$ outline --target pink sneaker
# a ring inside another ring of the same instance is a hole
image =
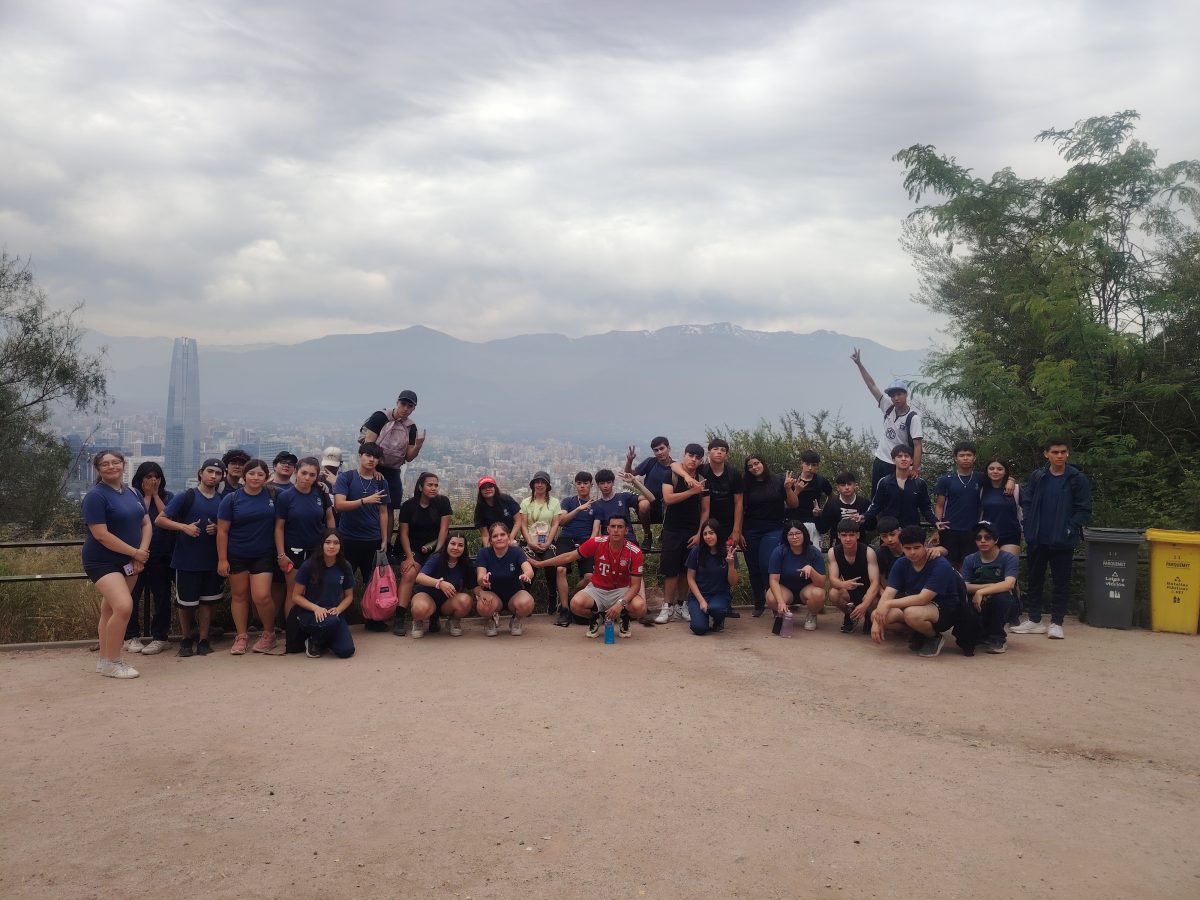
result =
[[[247,651],[249,640],[248,634],[237,634],[230,651],[232,655],[244,655]]]
[[[252,649],[254,653],[270,653],[276,646],[277,640],[273,629],[266,629],[262,634],[259,639],[254,645]]]

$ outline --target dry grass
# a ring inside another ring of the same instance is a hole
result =
[[[99,614],[99,594],[88,580],[70,581],[25,582],[0,586],[0,643],[11,643],[94,638]],[[82,568],[79,547],[37,548],[0,551],[0,575],[54,574],[80,572]]]

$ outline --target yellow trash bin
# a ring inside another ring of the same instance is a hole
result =
[[[1154,529],[1146,529],[1145,536],[1150,545],[1151,621],[1153,631],[1189,634],[1196,634],[1200,625],[1200,533]]]

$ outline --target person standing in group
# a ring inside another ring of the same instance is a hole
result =
[[[811,532],[806,523],[797,520],[789,522],[784,532],[784,540],[774,550],[768,565],[769,584],[778,616],[786,616],[793,604],[802,604],[805,608],[804,631],[814,631],[817,627],[817,617],[825,602],[825,561],[819,549],[811,544]]]
[[[527,556],[511,539],[508,527],[502,522],[496,521],[489,527],[489,545],[482,548],[476,558],[477,582],[481,590],[477,602],[478,614],[487,621],[485,635],[494,637],[498,633],[500,610],[510,612],[509,632],[516,637],[523,633],[522,620],[531,615],[534,607],[534,598],[527,589],[533,578],[534,569]]]
[[[1020,500],[1020,489],[1013,479],[1008,464],[996,456],[988,460],[981,496],[981,519],[990,523],[1001,550],[1019,558],[1022,535]]]
[[[704,481],[696,477],[705,450],[698,444],[690,442],[685,449],[682,464],[685,475],[672,475],[672,482],[662,485],[664,508],[659,569],[664,591],[663,605],[655,620],[655,624],[665,624],[672,616],[687,621],[688,611],[686,605],[686,562],[690,548],[698,544],[701,521],[701,498],[705,491]]]
[[[285,450],[277,454],[272,463],[272,472],[271,479],[268,483],[276,490],[277,494],[292,487],[298,459],[295,453]]]
[[[574,480],[576,494],[561,501],[560,529],[556,544],[559,553],[569,553],[575,550],[593,534],[594,523],[593,502],[591,496],[593,477],[589,471],[579,471]],[[569,596],[567,579],[568,565],[555,568],[558,592],[560,600],[558,615],[555,622],[555,626],[568,627],[572,620],[569,602],[562,601]],[[582,589],[592,570],[591,560],[580,557],[577,562],[580,579],[576,589]]]
[[[977,451],[973,442],[961,441],[954,445],[955,470],[938,478],[935,487],[935,517],[939,524],[939,542],[946,550],[949,561],[956,570],[961,569],[963,559],[974,547],[973,529],[980,518],[980,501],[984,478],[975,468]]]
[[[85,574],[101,594],[100,615],[98,627],[100,657],[96,667],[97,674],[124,679],[138,678],[139,672],[121,659],[122,642],[132,607],[132,588],[148,560],[153,528],[141,501],[134,491],[124,485],[125,458],[118,450],[107,450],[97,453],[92,462],[98,478],[82,502],[83,519],[89,530],[82,548],[82,561]]]
[[[279,492],[276,497],[276,519],[274,535],[277,567],[284,577],[285,589],[283,601],[285,622],[292,609],[296,570],[318,550],[327,531],[334,528],[333,500],[316,485],[321,467],[316,457],[305,457],[295,468],[295,479],[289,490]]]
[[[260,619],[262,632],[252,649],[256,653],[268,653],[275,649],[275,610],[272,595],[272,580],[276,569],[274,535],[276,518],[274,488],[266,486],[269,475],[267,464],[261,459],[252,459],[245,466],[240,487],[235,491],[224,495],[219,509],[217,534],[218,574],[228,579],[231,592],[231,610],[236,630],[231,655],[245,655],[249,642],[249,607],[252,600]]]
[[[772,473],[763,457],[757,454],[749,454],[744,463],[744,548],[749,576],[755,617],[761,616],[765,609],[768,587],[768,570],[771,557],[782,538],[784,521],[790,510],[795,510],[799,502],[794,480],[789,472],[787,477]]]
[[[909,447],[897,446],[892,451],[895,472],[878,480],[871,503],[865,515],[868,521],[882,517],[895,517],[902,527],[910,525],[920,525],[923,520],[931,526],[936,526],[938,520],[933,510],[927,484],[914,474],[912,467],[913,455]]]
[[[419,573],[426,561],[446,546],[453,511],[450,500],[439,492],[439,478],[431,472],[422,472],[418,477],[413,496],[401,504],[398,518],[399,524],[395,548],[397,557],[401,560],[397,611],[392,632],[398,636],[405,634],[405,620]],[[427,626],[432,633],[438,631],[440,626],[435,613],[432,618],[428,616],[414,617],[411,637],[419,639]]]
[[[820,548],[820,532],[816,523],[822,512],[824,503],[833,495],[834,490],[828,479],[818,471],[821,460],[820,454],[810,449],[800,453],[800,471],[796,479],[796,491],[798,499],[798,505],[791,520],[804,522],[809,528],[811,542],[815,547]]]
[[[466,554],[466,538],[459,534],[448,536],[443,550],[429,557],[416,577],[411,603],[413,619],[413,638],[421,637],[428,629],[426,622],[443,613],[448,617],[447,628],[450,635],[456,637],[462,635],[461,620],[468,615],[478,590],[475,570],[471,560]]]
[[[516,517],[520,510],[520,504],[511,496],[500,491],[497,480],[491,475],[480,477],[477,483],[477,497],[473,515],[473,525],[480,530],[481,547],[487,547],[490,543],[490,526],[498,522],[503,523],[510,534],[514,530]]]
[[[711,631],[718,633],[724,630],[724,623],[732,608],[732,589],[739,580],[735,543],[721,539],[720,522],[709,517],[701,526],[700,541],[691,551],[686,562],[688,589],[689,625],[693,634],[704,635]]]
[[[354,654],[355,648],[344,614],[353,601],[354,574],[342,551],[342,542],[337,530],[327,529],[318,549],[304,562],[296,573],[294,597],[299,627],[306,634],[305,651],[308,658],[319,658],[328,648],[339,658],[348,658]]]
[[[341,471],[343,463],[343,454],[341,449],[335,446],[325,447],[322,452],[320,460],[320,478],[318,483],[332,497],[337,478]]]
[[[225,469],[225,479],[219,487],[219,493],[223,494],[235,492],[240,485],[244,470],[251,458],[247,452],[240,448],[234,448],[227,451],[223,456],[221,462]]]
[[[644,498],[638,501],[638,517],[643,529],[643,541],[640,546],[648,551],[652,546],[652,524],[662,523],[664,514],[663,486],[671,481],[672,477],[671,467],[672,463],[670,444],[666,436],[655,436],[651,442],[652,456],[641,461],[635,468],[632,461],[636,458],[636,447],[632,446],[628,448],[624,472],[643,478],[644,487],[653,495],[654,499]]]
[[[211,654],[210,633],[213,605],[223,597],[224,580],[218,573],[218,559],[216,543],[217,524],[222,496],[217,490],[224,480],[224,466],[219,458],[206,459],[197,474],[198,485],[176,494],[156,521],[157,526],[177,533],[172,561],[175,574],[176,600],[182,637],[177,655],[183,658]]]
[[[895,379],[882,392],[862,364],[860,350],[855,348],[851,357],[867,387],[875,399],[883,415],[879,441],[872,467],[870,493],[874,494],[880,479],[892,473],[894,468],[892,449],[898,446],[908,447],[912,456],[912,475],[918,478],[922,459],[923,437],[921,414],[908,405],[908,386],[903,380]]]
[[[139,465],[131,481],[131,486],[141,501],[150,520],[154,525],[149,551],[150,555],[132,590],[133,607],[130,620],[126,627],[124,648],[127,652],[154,655],[168,649],[171,617],[171,558],[174,547],[174,534],[157,526],[157,520],[173,496],[165,487],[165,476],[159,463],[147,461]],[[151,639],[144,646],[140,639],[148,633]]]
[[[636,542],[632,514],[638,503],[638,495],[625,491],[615,491],[616,474],[610,469],[599,469],[596,474],[596,485],[600,495],[592,504],[593,522],[592,537],[603,537],[606,533],[606,524],[612,515],[619,515],[626,520],[627,527],[626,540]],[[640,493],[649,491],[630,473],[623,473],[622,477],[629,486]]]
[[[867,527],[866,513],[871,502],[857,493],[857,479],[855,473],[847,470],[836,474],[834,481],[836,488],[835,492],[826,503],[817,519],[818,531],[829,536],[831,549],[838,545],[838,530],[841,522],[848,519],[858,525],[860,536],[865,542]]]
[[[1076,467],[1068,464],[1070,446],[1067,441],[1055,438],[1046,442],[1043,454],[1048,464],[1032,473],[1021,494],[1021,501],[1028,562],[1028,588],[1025,598],[1029,620],[1010,629],[1010,634],[1046,634],[1053,639],[1063,639],[1065,617],[1069,601],[1073,552],[1082,537],[1082,529],[1090,520],[1092,509],[1091,487],[1087,477]],[[1050,626],[1042,624],[1043,592],[1048,567],[1053,587]]]
[[[416,393],[410,390],[403,390],[399,395],[395,406],[391,411],[379,410],[372,414],[364,423],[360,430],[361,443],[369,442],[378,446],[382,454],[377,472],[387,481],[389,495],[398,507],[403,497],[402,466],[418,457],[426,438],[425,431],[418,431],[417,425],[409,419],[418,402]]]
[[[558,553],[555,544],[560,526],[562,514],[560,502],[551,495],[550,475],[544,471],[537,471],[529,483],[531,496],[521,501],[515,525],[515,531],[523,540],[528,553],[535,560],[545,559]],[[548,569],[543,573],[547,594],[547,614],[557,615],[559,603],[558,581],[555,569]]]
[[[343,471],[338,475],[334,489],[334,510],[339,514],[338,527],[342,540],[342,552],[352,569],[360,574],[365,588],[374,573],[377,552],[387,550],[390,526],[388,483],[376,470],[383,451],[374,442],[365,442],[359,446],[359,463],[356,469]],[[387,622],[364,619],[364,628],[369,631],[387,631]]]
[[[267,483],[268,488],[273,491],[277,500],[292,488],[298,457],[289,451],[285,450],[277,453],[272,462],[271,476]],[[277,614],[282,614],[285,627],[287,610],[290,606],[288,600],[293,580],[284,561],[277,557],[272,580],[272,602]]]
[[[744,511],[744,483],[742,474],[728,466],[729,444],[722,438],[712,438],[708,444],[707,461],[698,468],[697,480],[703,482],[705,492],[702,496],[700,514],[702,521],[715,520],[720,546],[742,547],[743,542],[742,534]],[[672,463],[672,470],[675,475],[686,476],[682,463]],[[723,617],[740,619],[740,614],[731,607]],[[691,480],[685,477],[685,481],[691,486]]]

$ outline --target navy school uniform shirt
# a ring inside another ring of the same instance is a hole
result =
[[[172,556],[174,545],[174,536],[176,532],[167,530],[155,524],[158,514],[156,506],[151,499],[148,504],[143,493],[137,491],[139,498],[151,521],[153,527],[151,541],[148,548],[151,558],[163,558],[168,559]],[[169,504],[174,495],[171,491],[165,491],[164,508]]]
[[[343,538],[351,540],[380,542],[383,538],[380,529],[379,513],[380,505],[365,505],[340,512],[338,528]],[[370,479],[365,478],[356,470],[352,469],[338,473],[334,489],[334,495],[343,495],[348,501],[358,500],[381,490],[381,505],[389,503],[387,482],[380,476]]]
[[[670,481],[673,475],[669,464],[664,465],[652,456],[645,459],[633,470],[634,474],[642,477],[646,488],[650,491],[657,500],[662,500],[662,486]]]
[[[980,519],[980,497],[984,480],[981,473],[973,471],[968,478],[961,475],[956,470],[939,478],[935,486],[935,495],[946,498],[943,510],[943,519],[947,520],[952,531],[970,531]]]
[[[217,519],[229,522],[227,553],[228,559],[251,560],[266,556],[275,558],[274,532],[275,522],[275,501],[265,486],[256,495],[250,495],[242,488],[222,498]]]
[[[1018,507],[1015,498],[1005,494],[1004,487],[996,488],[987,483],[984,487],[981,495],[980,518],[991,523],[1003,543],[1020,543],[1021,526],[1018,514]]]
[[[519,580],[523,564],[527,559],[525,553],[519,548],[511,544],[503,557],[497,557],[492,547],[482,548],[475,560],[476,567],[483,568],[490,574],[491,591],[514,592],[525,588],[525,584]]]
[[[810,579],[799,571],[810,564],[815,571],[825,575],[825,556],[814,547],[808,545],[802,554],[795,554],[787,543],[781,543],[772,553],[768,568],[768,575],[780,575],[780,583],[794,593],[810,583]]]
[[[276,519],[284,520],[284,546],[288,549],[314,551],[322,541],[327,526],[326,513],[331,504],[330,498],[314,485],[307,493],[302,493],[294,487],[277,495],[275,506]]]
[[[593,524],[595,520],[595,504],[588,509],[577,514],[560,529],[560,533],[581,542],[591,536]],[[561,508],[564,513],[569,513],[581,506],[583,502],[577,495],[562,500]]]
[[[686,568],[694,572],[697,587],[706,600],[711,596],[728,595],[732,592],[728,580],[728,568],[725,556],[725,546],[719,545],[717,555],[707,552],[702,553],[699,546],[691,548],[686,563]],[[734,568],[738,568],[737,555],[734,559]]]
[[[312,560],[304,562],[297,571],[296,582],[304,586],[306,598],[316,605],[329,609],[337,607],[341,602],[344,591],[354,589],[354,575],[349,568],[343,569],[335,565],[325,570],[321,585],[314,584]]]
[[[109,532],[135,549],[140,547],[143,521],[147,516],[139,495],[132,488],[126,487],[120,492],[102,483],[94,486],[87,493],[82,504],[83,519],[87,525],[106,525]],[[85,569],[114,565],[123,566],[131,561],[131,556],[113,551],[103,546],[91,533],[89,528],[82,550],[82,560]]]
[[[613,516],[622,516],[632,529],[631,511],[637,501],[635,495],[622,491],[614,491],[612,497],[606,500],[601,498],[594,501],[592,507],[593,520],[597,520],[601,523],[600,534],[606,534],[608,520]]]
[[[442,553],[434,553],[421,568],[422,573],[435,579],[440,578],[451,584],[456,592],[473,589],[476,585],[475,562],[465,555],[461,557],[457,565],[452,567],[447,567],[442,573],[437,571],[442,557]],[[437,588],[417,585],[416,590],[432,594]]]
[[[935,591],[934,600],[940,608],[947,609],[957,604],[959,599],[958,586],[958,576],[949,561],[944,557],[928,559],[922,569],[918,572],[907,558],[902,556],[895,561],[888,577],[888,586],[895,589],[898,597],[912,596],[926,589]]]
[[[962,572],[963,580],[969,584],[994,584],[999,583],[1010,577],[1017,579],[1019,572],[1019,561],[1016,556],[1006,551],[999,551],[995,560],[989,563],[982,562],[981,553],[977,552],[965,556],[962,566]]]
[[[201,533],[195,538],[178,531],[171,566],[178,571],[195,572],[215,571],[218,563],[215,534],[207,534],[207,525],[217,521],[223,497],[217,492],[210,499],[196,489],[188,489],[174,496],[165,509],[167,517],[182,524],[196,524]],[[185,514],[183,508],[190,503]]]

